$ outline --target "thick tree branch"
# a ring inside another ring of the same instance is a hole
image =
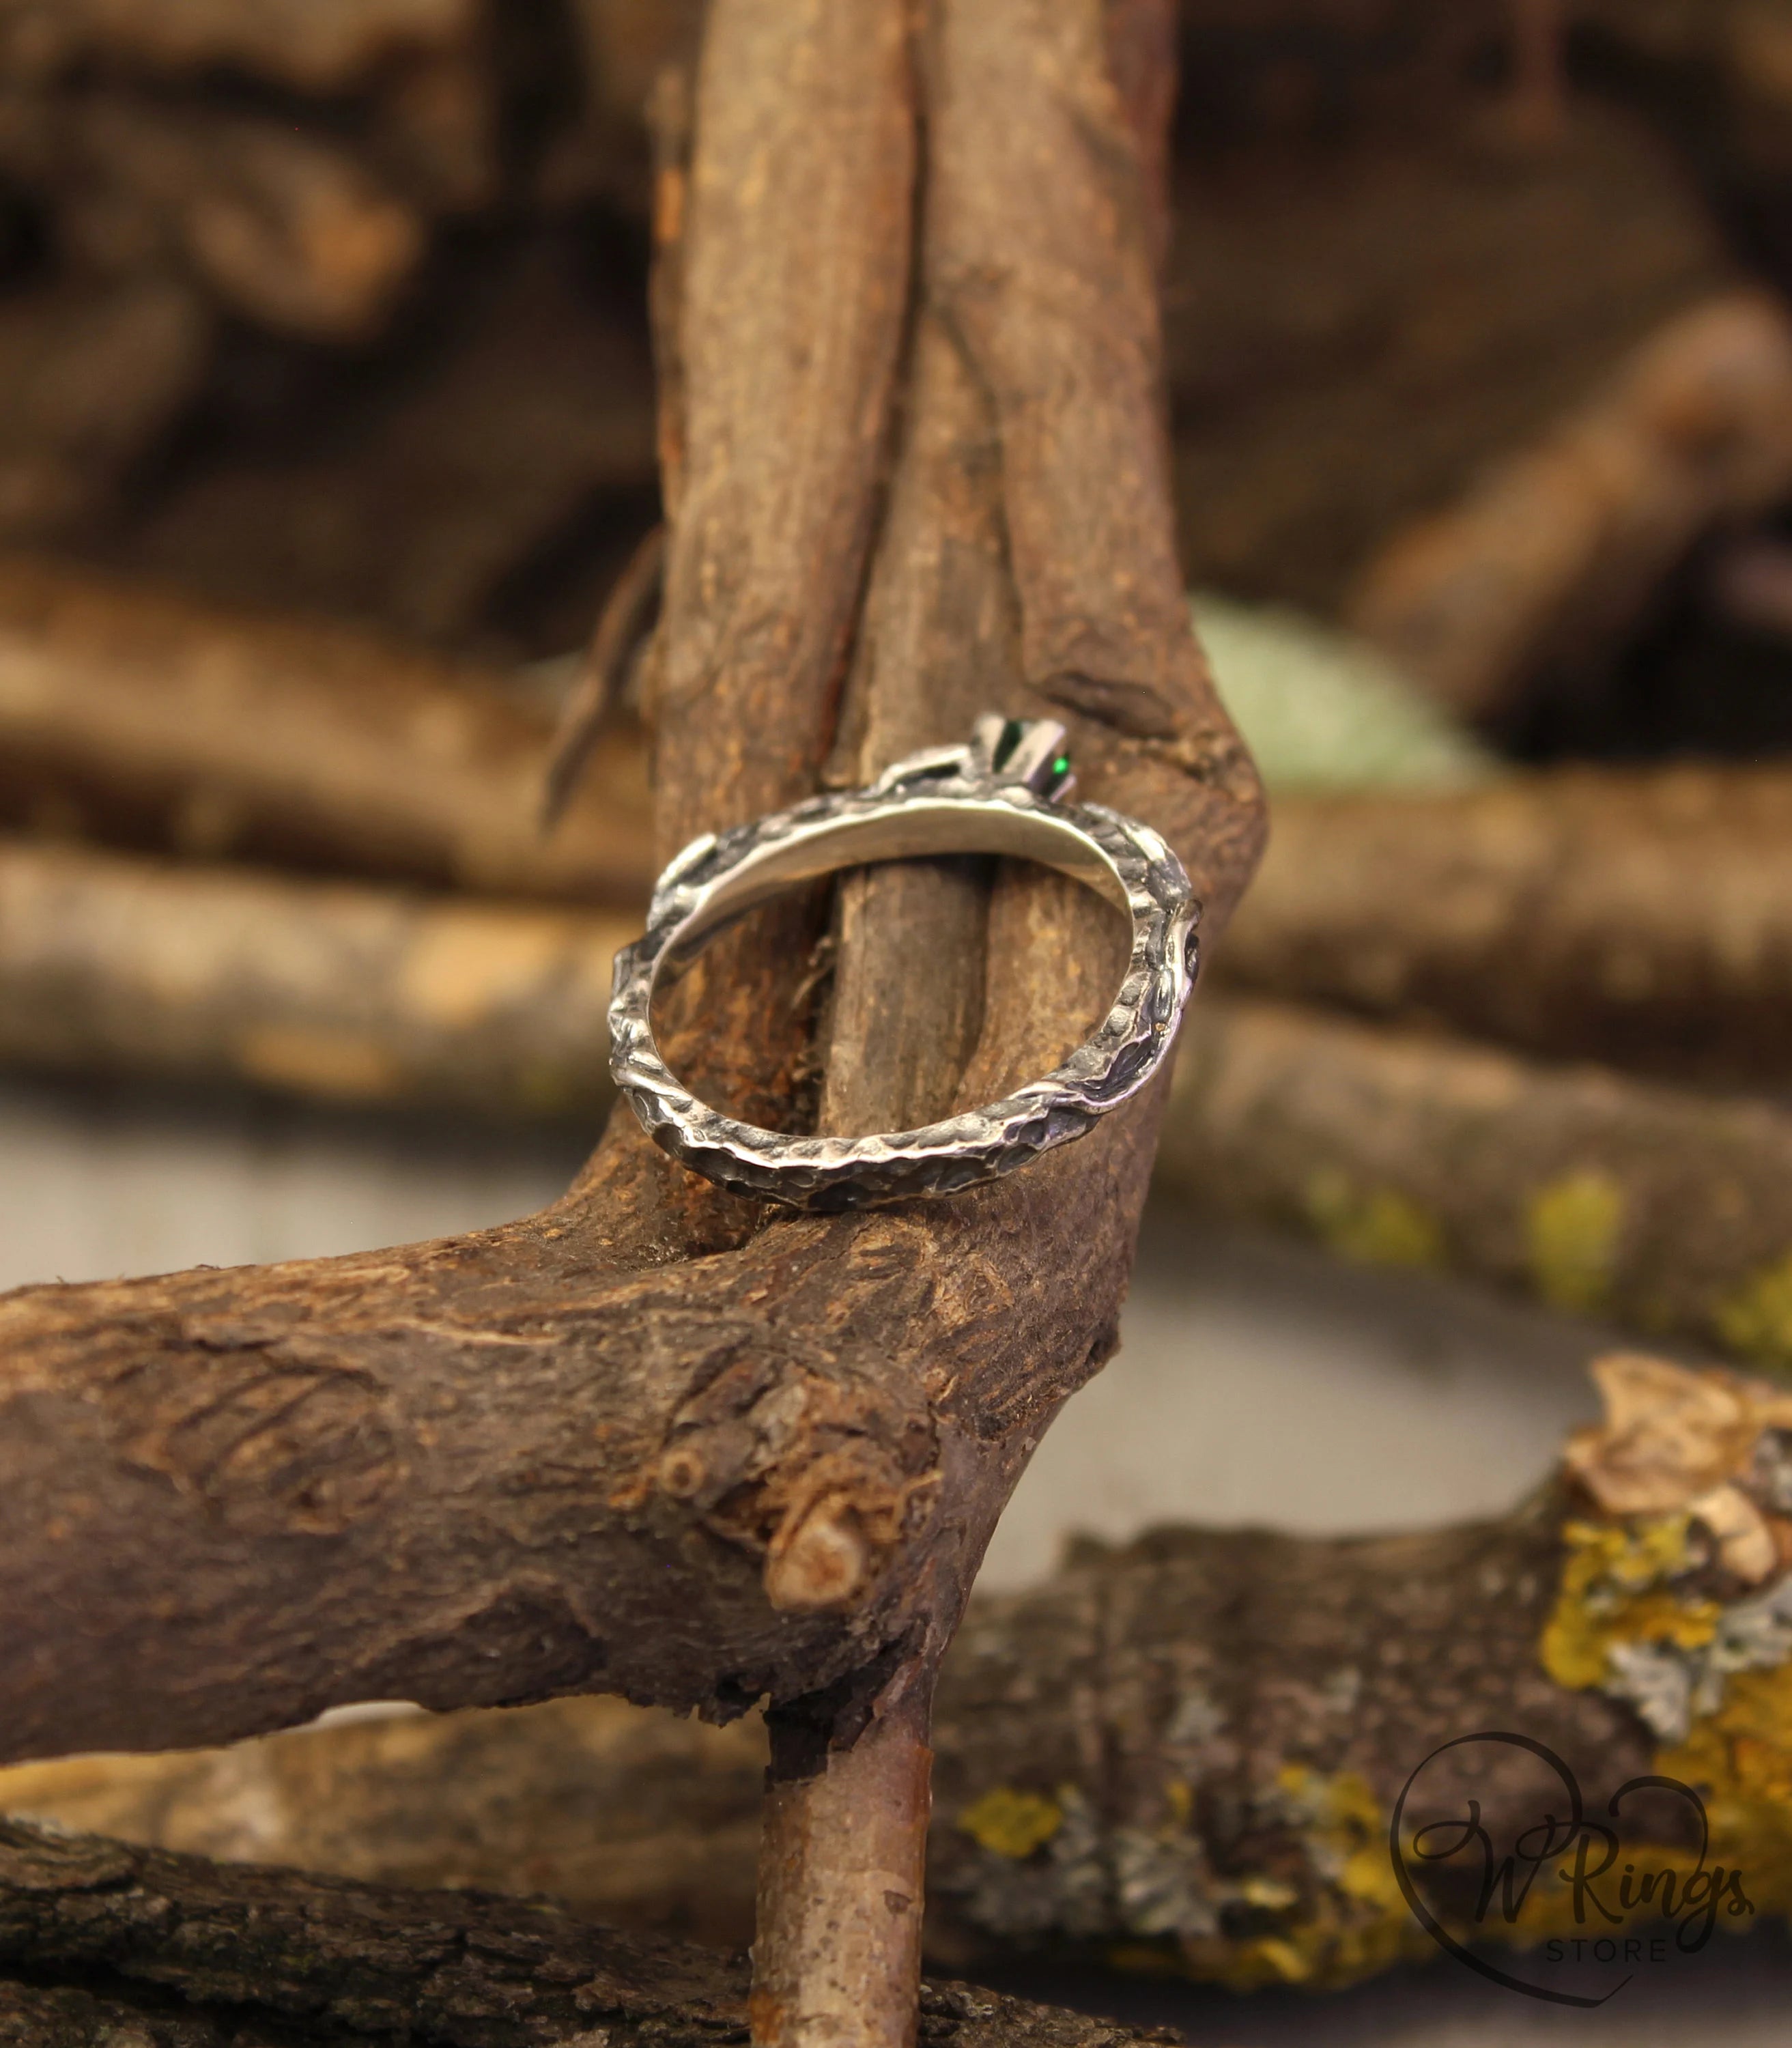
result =
[[[307,2048],[400,2042],[435,2048],[586,2048],[595,2040],[633,2048],[725,2048],[747,2038],[744,1959],[667,1941],[599,1930],[547,1905],[467,1894],[390,1890],[277,1870],[243,1869],[0,1822],[0,2031],[10,2042],[80,2048],[147,2038],[199,2048],[271,2040]],[[923,1991],[919,2033],[927,2048],[1116,2048],[1158,2037],[955,1984]]]
[[[1792,1909],[1782,1790],[1788,1763],[1788,1399],[1780,1389],[1631,1356],[1598,1361],[1608,1419],[1569,1440],[1563,1474],[1499,1519],[1427,1532],[1319,1541],[1251,1530],[1158,1529],[1118,1547],[1080,1540],[1049,1583],[974,1602],[942,1671],[935,1722],[938,1802],[929,1848],[929,1951],[956,1968],[1038,1946],[1226,1981],[1339,1983],[1430,1949],[1393,1879],[1388,1817],[1402,1786],[1439,1746],[1490,1728],[1542,1742],[1572,1766],[1593,1809],[1625,1778],[1654,1769],[1701,1788],[1710,1806],[1710,1861],[1740,1870],[1759,1914]],[[604,1702],[579,1700],[520,1713],[398,1719],[293,1732],[228,1753],[30,1766],[0,1775],[0,1806],[159,1844],[361,1875],[549,1890],[607,1921],[735,1938],[748,1926],[762,1747],[757,1729],[710,1730]],[[1538,1818],[1538,1781],[1483,1749],[1441,1790],[1473,1798],[1499,1844]],[[1490,1913],[1474,1932],[1522,1944],[1575,1930],[1569,1891],[1545,1871],[1517,1923]],[[1693,1860],[1674,1827],[1639,1810],[1625,1822],[1625,1849],[1646,1867]],[[1459,1868],[1453,1909],[1472,1927],[1473,1872]]]
[[[512,893],[630,904],[643,900],[650,880],[650,809],[636,738],[614,729],[597,745],[582,789],[549,842],[538,832],[540,785],[552,721],[489,669],[434,655],[346,625],[215,608],[161,589],[28,557],[0,564],[0,811],[41,828],[161,846],[189,856],[235,855]]]
[[[1792,1363],[1792,1116],[1775,1103],[1656,1087],[1592,1067],[1546,1067],[1436,1034],[1378,1031],[1288,1005],[1210,1003],[1184,1061],[1160,1162],[1160,1184],[1235,1213],[1305,1229],[1345,1256],[1368,1263],[1456,1269],[1533,1292],[1557,1309],[1599,1314],[1654,1334],[1668,1332],[1778,1367]]]

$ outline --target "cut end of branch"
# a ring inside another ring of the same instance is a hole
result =
[[[789,1612],[820,1612],[848,1605],[863,1592],[871,1573],[869,1548],[855,1517],[842,1497],[836,1495],[821,1500],[775,1542],[765,1567],[764,1584],[767,1596],[774,1608]]]

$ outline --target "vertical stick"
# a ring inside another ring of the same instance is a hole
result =
[[[1173,11],[1165,0],[1096,0],[992,20],[990,0],[935,0],[924,11],[917,64],[932,140],[904,405],[829,779],[859,782],[914,747],[961,736],[979,712],[1052,712],[1026,686],[1026,607],[1016,586],[1016,483],[999,423],[1003,394],[967,360],[965,299],[999,298],[1049,357],[1058,322],[1074,335],[1071,353],[1134,346],[1129,316],[1154,334],[1146,266],[1119,312],[1101,253],[1116,239],[1156,259],[1165,240],[1165,131],[1173,86]],[[802,1756],[803,1724],[772,1715],[774,1747],[760,1863],[753,2024],[759,2048],[906,2048],[914,2040],[930,1762],[928,1740],[933,1679],[976,1563],[973,1543],[958,1584],[937,1584],[925,1644],[885,1688],[861,1733],[820,1729]],[[948,1111],[982,1034],[990,920],[989,877],[973,863],[911,861],[845,879],[836,910],[837,969],[820,1127],[844,1132],[899,1127]],[[1000,1085],[1022,1079],[1038,1033],[1058,1057],[1098,999],[1065,984],[1004,1024]],[[1176,647],[1194,665],[1167,526],[1154,503],[1159,528],[1100,555],[1102,592],[1135,586],[1141,560],[1164,567]],[[1037,228],[1041,157],[1059,179],[1052,216],[1075,203],[1092,244],[1069,258]],[[1059,148],[1040,104],[1060,114],[1065,100],[1137,161],[1114,170],[1115,151]],[[1047,934],[1076,930],[1091,961],[1106,963],[1101,910],[1053,893]],[[1124,430],[1154,448],[1154,355],[1144,409]],[[1022,881],[999,898],[1014,951],[1014,921],[1038,886]],[[1020,509],[1024,533],[1060,507],[1045,494]],[[1080,498],[1093,475],[1113,494],[1117,466],[1104,459],[1079,475]],[[1032,361],[1009,382],[1033,394],[1053,381]],[[998,47],[1036,98],[987,59]],[[991,135],[1019,123],[1004,153]],[[1054,409],[1050,433],[1069,430]]]
[[[1568,124],[1565,46],[1565,29],[1561,0],[1512,0],[1513,82],[1511,105],[1515,126],[1526,139],[1542,145],[1561,137]]]
[[[765,1805],[759,1871],[751,2024],[759,2048],[911,2048],[915,2035],[932,1750],[927,1747],[933,1680],[929,1664],[906,1665],[878,1699],[869,1722],[849,1747],[824,1747],[800,1776],[778,1751],[801,1736],[772,1717],[774,1759]]]

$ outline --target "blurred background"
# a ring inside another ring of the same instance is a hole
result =
[[[1792,1366],[1792,0],[1184,0],[1164,325],[1177,500],[1193,618],[1275,796],[1276,848],[1197,1009],[1120,1356],[1051,1437],[995,1542],[990,1584],[1039,1578],[1072,1528],[1120,1538],[1165,1519],[1343,1534],[1498,1515],[1554,1466],[1565,1433],[1597,1413],[1586,1360],[1636,1334],[1672,1357]],[[0,6],[0,1286],[343,1251],[504,1220],[563,1189],[606,1107],[603,1002],[651,874],[634,668],[653,615],[657,514],[649,278],[654,166],[683,117],[665,77],[692,42],[698,0],[5,0]],[[1378,1980],[1331,2009],[1338,2041],[1618,2040],[1592,2016],[1519,2010],[1453,1971]],[[1792,1969],[1775,1935],[1737,1946],[1621,2038],[1767,2041]],[[1313,2008],[1166,1988],[1146,2003],[1206,2039],[1291,2039]],[[603,714],[557,832],[537,821],[554,726],[576,690]],[[1145,1994],[1072,1985],[1072,1995],[1133,2011]]]

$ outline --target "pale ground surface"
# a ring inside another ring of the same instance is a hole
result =
[[[1259,1239],[1221,1235],[1166,1210],[1149,1225],[1120,1358],[1070,1408],[1036,1458],[990,1554],[987,1581],[1014,1584],[1048,1569],[1061,1536],[1076,1526],[1116,1538],[1165,1519],[1272,1523],[1314,1533],[1369,1530],[1499,1511],[1544,1471],[1565,1429],[1593,1412],[1581,1367],[1602,1335],[1445,1284],[1339,1270],[1307,1252]],[[585,1147],[578,1135],[471,1132],[459,1121],[331,1117],[262,1103],[149,1095],[132,1089],[0,1083],[0,1286],[364,1249],[506,1219],[560,1192]],[[1189,1988],[1099,1979],[1014,1981],[1014,1987],[1181,2028],[1202,2048],[1325,2042],[1328,2048],[1792,2048],[1792,1943],[1771,1935],[1650,1969],[1596,2014],[1519,1999],[1445,1963],[1320,2001],[1290,1993],[1243,2000]]]

